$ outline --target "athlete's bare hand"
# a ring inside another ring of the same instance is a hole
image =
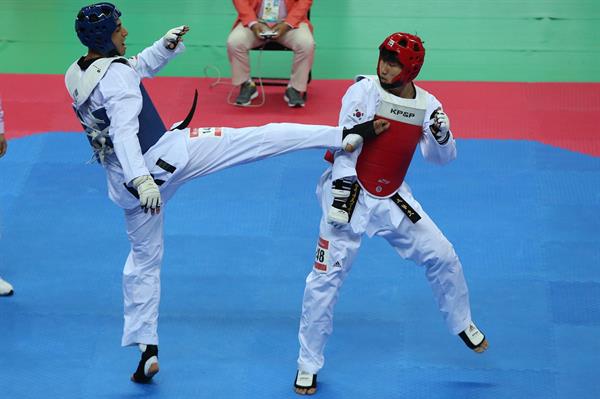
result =
[[[375,133],[378,135],[380,134],[389,128],[390,124],[390,122],[386,120],[379,119],[373,121]]]
[[[364,140],[368,140],[373,139],[383,132],[388,129],[390,125],[389,121],[378,119],[380,120],[369,121],[358,124],[349,129],[343,129],[343,135],[342,148],[347,152],[352,152],[362,145]]]

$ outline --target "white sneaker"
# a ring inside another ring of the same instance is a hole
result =
[[[9,296],[13,295],[14,291],[12,285],[1,278],[0,279],[0,296]]]

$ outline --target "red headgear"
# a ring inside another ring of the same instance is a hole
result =
[[[399,75],[394,78],[391,85],[393,87],[399,87],[415,79],[417,76],[424,62],[425,49],[421,40],[418,36],[402,32],[398,32],[392,34],[385,39],[379,47],[380,50],[387,50],[395,53],[397,61],[402,65],[402,70]],[[377,72],[380,74],[378,61]]]

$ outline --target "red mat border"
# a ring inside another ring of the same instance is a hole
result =
[[[527,83],[505,82],[449,82],[427,81],[417,83],[437,96],[443,103],[451,119],[453,131],[458,138],[533,140],[543,143],[595,156],[600,156],[600,140],[595,133],[597,129],[594,123],[600,114],[600,83]],[[184,118],[196,88],[200,93],[198,110],[192,124],[196,126],[251,126],[274,122],[292,122],[318,124],[336,124],[341,98],[351,80],[317,80],[310,83],[306,108],[290,109],[282,99],[284,87],[267,87],[265,106],[258,108],[240,108],[226,103],[230,88],[229,84],[221,84],[211,88],[214,79],[204,78],[160,77],[144,81],[167,125]],[[0,74],[0,94],[5,112],[5,125],[8,139],[39,133],[54,132],[80,132],[81,128],[72,111],[62,75],[14,74]]]

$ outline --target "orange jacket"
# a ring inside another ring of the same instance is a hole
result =
[[[285,19],[285,22],[294,28],[297,28],[299,24],[303,22],[308,24],[308,25],[312,32],[313,27],[307,17],[308,12],[312,4],[312,0],[285,0],[287,15]],[[234,6],[238,13],[238,17],[234,24],[234,28],[240,21],[246,28],[250,22],[258,20],[257,15],[262,4],[262,0],[233,0]]]

